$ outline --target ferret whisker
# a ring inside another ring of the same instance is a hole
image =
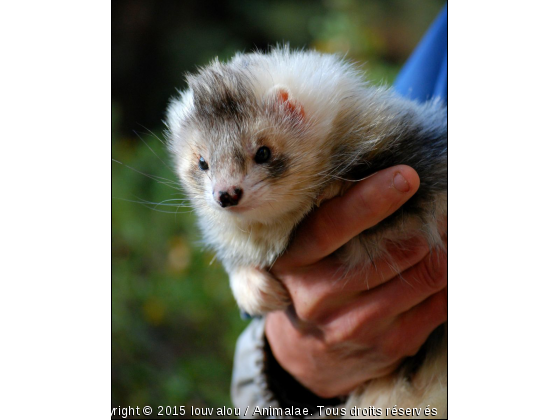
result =
[[[189,214],[193,212],[193,210],[180,212],[176,211],[169,211],[158,209],[157,206],[153,206],[148,203],[142,202],[143,201],[130,200],[117,197],[113,197],[113,199],[115,199],[129,202],[136,203],[142,205],[142,206],[158,212],[172,214]],[[177,210],[181,208],[183,206],[178,206]]]
[[[151,205],[155,207],[165,206],[169,207],[186,208],[193,208],[193,206],[189,205],[184,205],[185,200],[183,200],[183,203],[179,204],[167,204],[163,202],[152,202],[150,201],[137,198],[136,200],[127,199],[118,197],[111,197],[114,199],[128,202],[142,204]]]
[[[156,139],[160,141],[161,144],[165,146],[166,144],[164,140],[163,140],[158,136],[151,130],[141,124],[139,124],[140,126],[149,132],[149,134],[153,135]]]
[[[145,173],[134,168],[117,160],[112,158],[112,161],[116,163],[120,164],[144,176],[157,182],[158,183],[162,184],[182,192],[182,188],[172,185],[177,183],[174,181],[158,176]]]
[[[170,171],[174,171],[167,165],[167,163],[163,161],[160,157],[148,144],[139,134],[139,133],[134,130],[133,131],[135,134],[154,155],[155,156],[157,157],[159,161],[163,163],[165,167],[167,167]]]

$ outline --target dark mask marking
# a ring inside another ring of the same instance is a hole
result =
[[[268,162],[264,166],[269,175],[269,177],[274,179],[282,176],[287,171],[288,167],[288,160],[287,156],[283,155],[278,156],[274,157]]]

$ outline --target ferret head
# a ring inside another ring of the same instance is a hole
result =
[[[184,93],[181,98],[172,102],[168,111],[168,126],[170,130],[170,147],[175,159],[178,174],[196,208],[204,211],[209,210],[215,215],[226,215],[267,224],[291,213],[309,209],[316,194],[313,187],[313,180],[323,168],[324,152],[313,139],[317,132],[304,107],[287,86],[276,84],[269,86],[255,85],[255,79],[245,72],[234,71],[226,65],[215,63],[195,76],[188,76],[189,90]]]

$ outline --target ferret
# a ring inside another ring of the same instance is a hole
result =
[[[290,302],[290,296],[280,282],[269,273],[269,269],[288,246],[294,231],[302,219],[325,200],[342,194],[354,183],[380,170],[399,164],[409,165],[418,172],[421,183],[418,192],[396,212],[377,226],[367,230],[338,250],[337,254],[348,268],[369,264],[375,259],[386,257],[385,244],[417,235],[424,236],[432,248],[443,248],[441,227],[447,211],[447,108],[438,99],[422,103],[405,99],[389,88],[370,86],[357,66],[337,56],[311,51],[291,51],[285,46],[266,53],[236,54],[227,64],[216,60],[196,74],[187,75],[188,88],[172,99],[167,111],[168,144],[177,172],[197,215],[204,242],[215,251],[229,275],[232,292],[241,309],[254,316],[285,308]],[[430,339],[419,363],[411,370],[409,365],[384,378],[373,380],[350,396],[348,406],[376,407],[437,408],[438,417],[446,417],[447,380],[446,329]]]

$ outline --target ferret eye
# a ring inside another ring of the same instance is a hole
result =
[[[203,157],[201,156],[199,160],[198,165],[200,169],[205,171],[209,169],[209,167],[207,163]]]
[[[255,163],[260,164],[264,163],[270,159],[271,153],[269,148],[265,146],[258,148],[256,155],[255,156]]]

